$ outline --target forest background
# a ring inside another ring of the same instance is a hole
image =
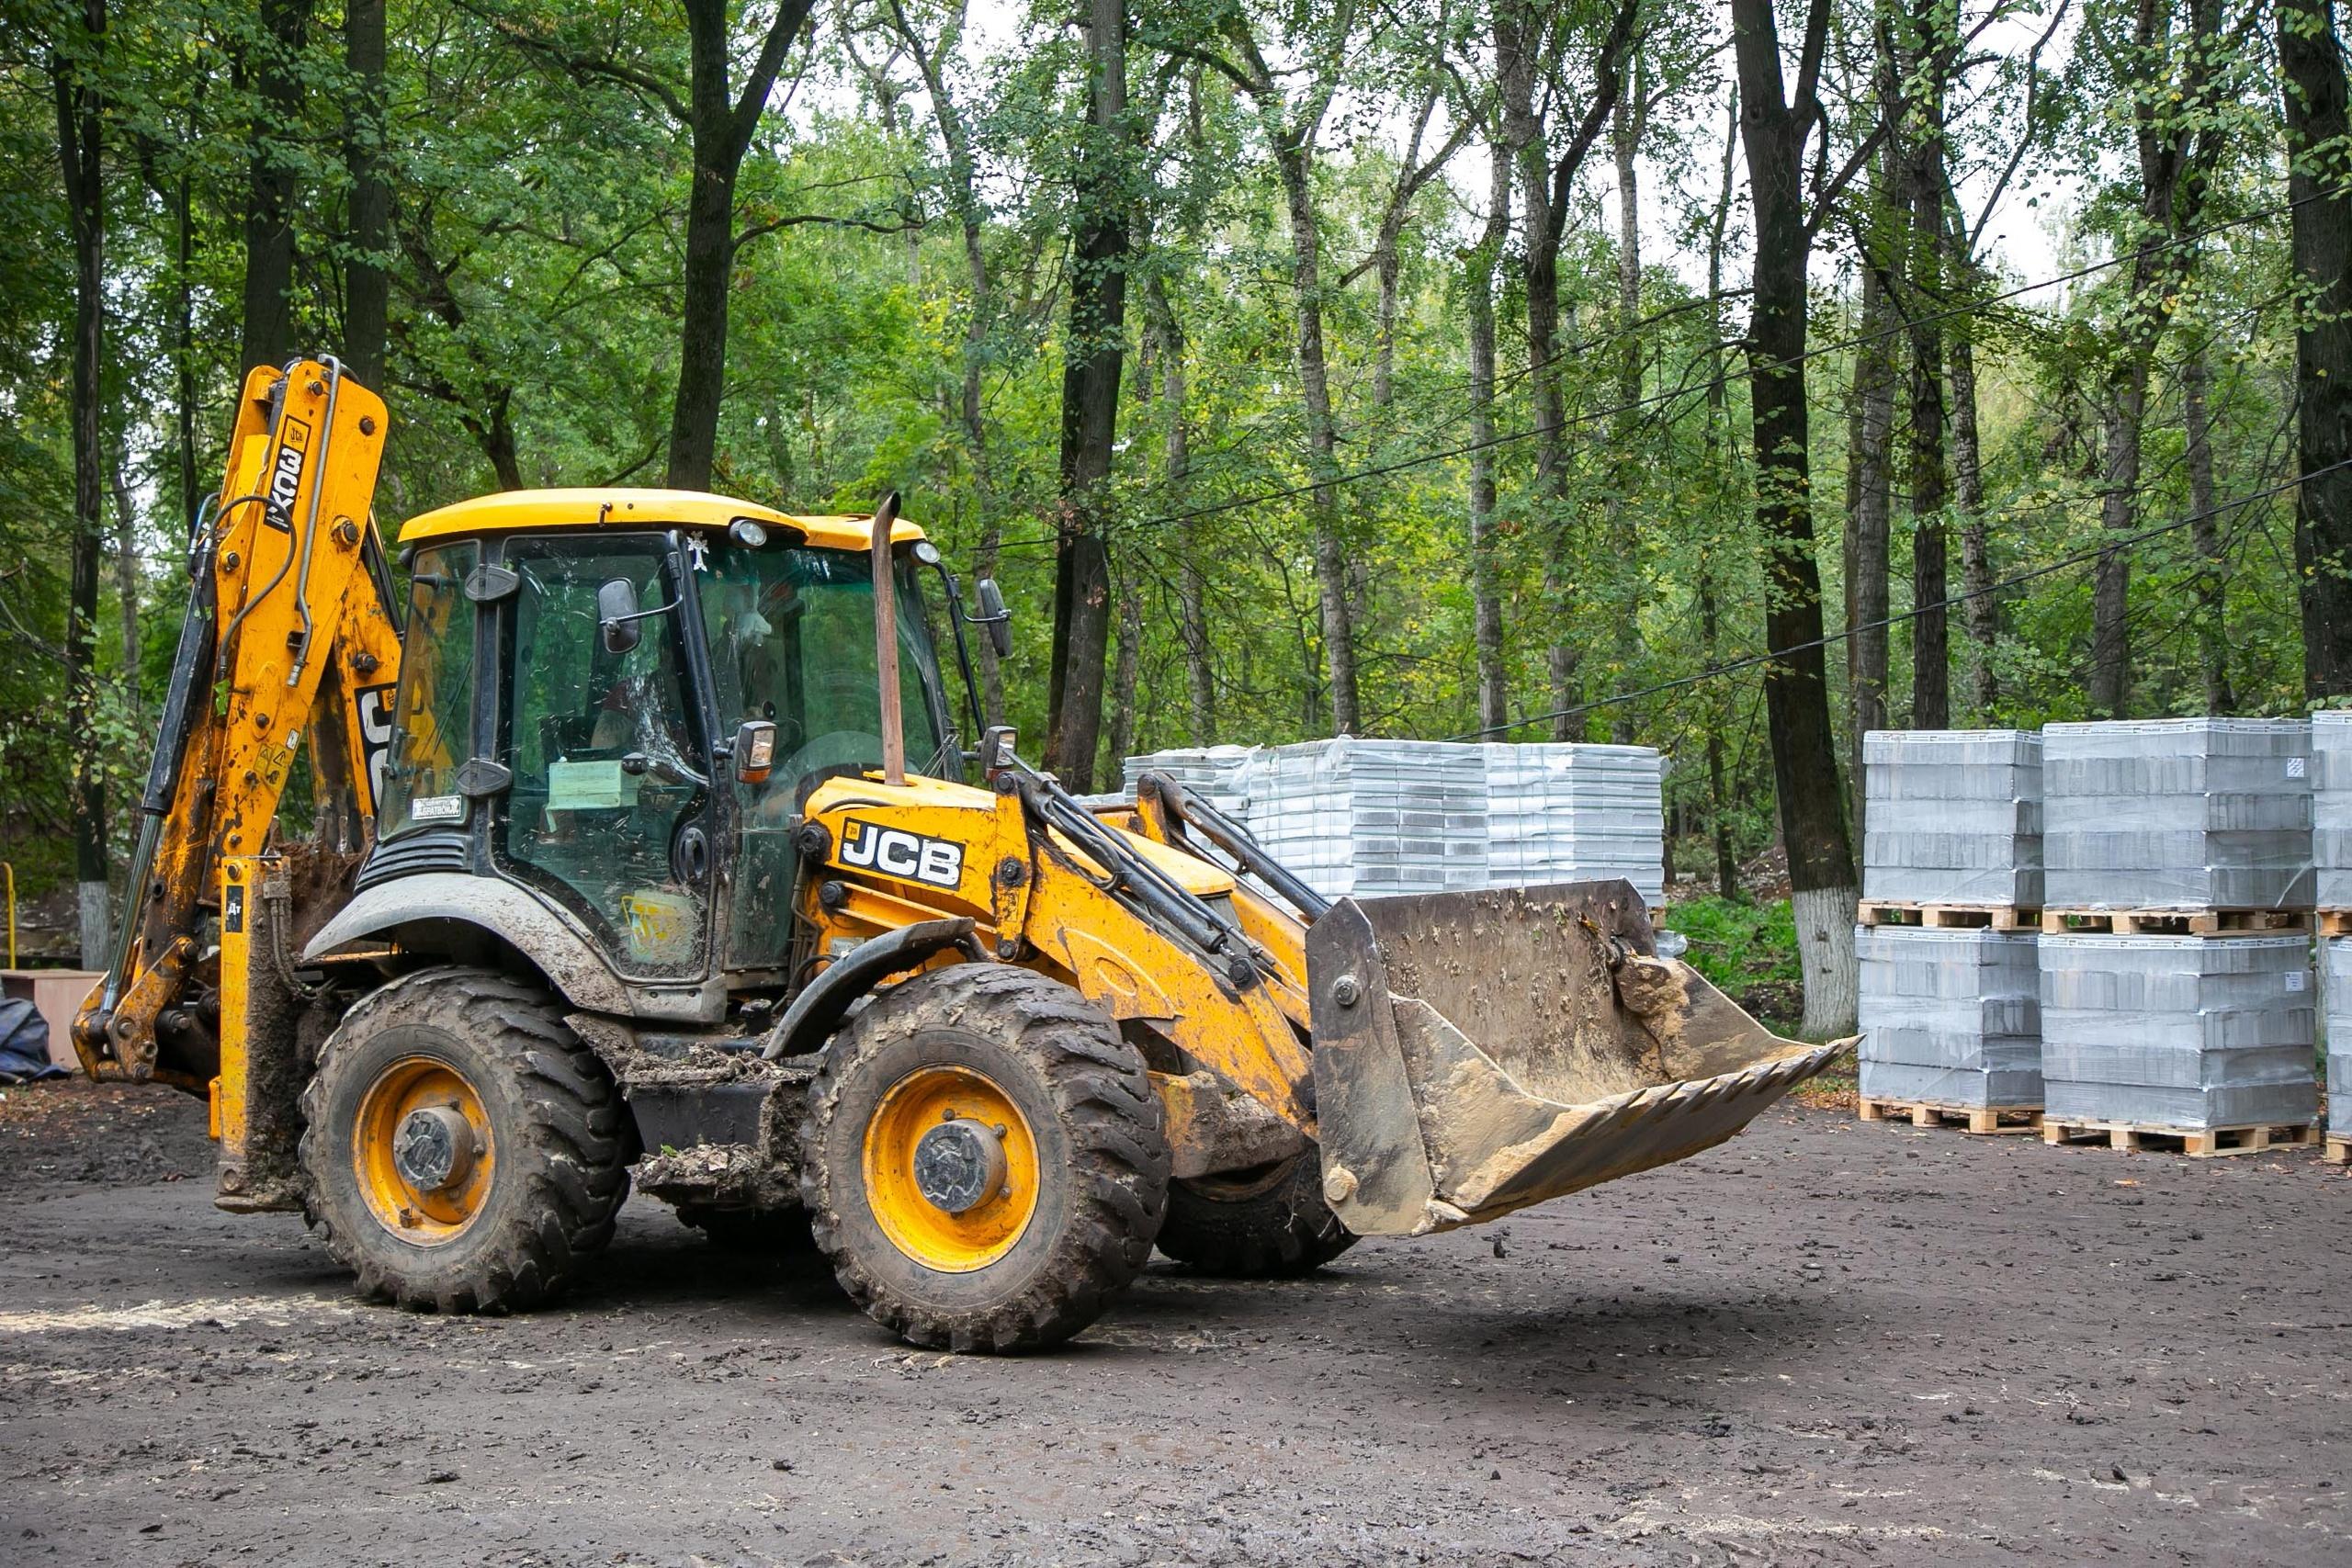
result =
[[[0,840],[49,957],[102,953],[181,606],[193,502],[213,486],[242,370],[328,351],[390,401],[381,524],[498,487],[635,483],[710,488],[798,511],[862,510],[894,487],[964,570],[998,577],[1016,610],[1013,655],[982,660],[983,697],[1076,789],[1114,783],[1122,755],[1166,746],[1351,735],[1640,741],[1668,754],[1670,854],[1694,928],[1765,934],[1817,1034],[1850,1021],[1863,731],[2198,714],[2292,714],[2352,694],[2352,126],[2333,0],[1091,0],[968,6],[956,1],[6,0],[0,49]],[[1713,909],[1759,894],[1789,907],[1761,920]]]

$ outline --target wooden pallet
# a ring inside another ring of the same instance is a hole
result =
[[[2320,934],[2326,936],[2352,936],[2352,910],[2331,909],[2318,911],[2315,918]]]
[[[2084,934],[2224,936],[2295,933],[2311,931],[2312,917],[2309,912],[2258,909],[2164,910],[2160,909],[2047,909],[2041,915],[2041,931],[2049,935]]]
[[[1973,1134],[2025,1134],[2037,1131],[2041,1125],[2041,1108],[2030,1106],[1973,1107],[1906,1100],[1863,1099],[1858,1100],[1860,1119],[1867,1122],[1906,1119],[1916,1127],[1956,1126]],[[2020,1121],[2004,1121],[2003,1118],[2024,1118]]]
[[[1889,901],[1863,901],[1858,908],[1858,919],[1862,926],[1956,930],[1978,929],[1999,931],[2035,931],[2041,919],[2041,910],[2008,906],[1915,903]]]
[[[2331,1135],[2325,1139],[2322,1158],[2327,1163],[2342,1166],[2352,1166],[2352,1137],[2342,1137]]]
[[[2091,1122],[2061,1122],[2045,1118],[2041,1126],[2045,1144],[2055,1145],[2100,1142],[2112,1148],[2134,1152],[2172,1153],[2200,1158],[2264,1152],[2271,1148],[2310,1146],[2320,1143],[2320,1132],[2316,1123],[2268,1123],[2234,1127],[2194,1130],[2147,1125]]]

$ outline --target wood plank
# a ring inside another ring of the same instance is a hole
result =
[[[2046,935],[2088,934],[2229,936],[2292,933],[2311,931],[2313,918],[2310,912],[2264,909],[2051,909],[2041,912],[2040,930]]]
[[[2352,1136],[2341,1137],[2331,1135],[2326,1138],[2322,1158],[2327,1163],[2342,1166],[2352,1166]]]
[[[1983,1107],[1931,1102],[1857,1098],[1859,1119],[1867,1122],[1903,1120],[1918,1128],[1951,1126],[1975,1135],[2030,1134],[2039,1129],[2041,1112],[2038,1106],[2007,1106]],[[2003,1121],[2008,1117],[2023,1118],[2018,1121]]]
[[[2212,1129],[2170,1128],[2145,1124],[2052,1120],[2044,1117],[2041,1126],[2044,1142],[2052,1145],[2078,1145],[2087,1142],[2102,1142],[2110,1148],[2130,1152],[2177,1153],[2195,1159],[2266,1152],[2275,1147],[2306,1147],[2319,1141],[2317,1124],[2273,1122]]]
[[[1951,930],[2033,931],[2039,927],[2040,910],[2004,905],[1951,904],[1871,900],[1858,905],[1858,922],[1868,927],[1912,928]]]

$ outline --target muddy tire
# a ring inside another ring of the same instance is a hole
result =
[[[564,1025],[562,1006],[540,987],[491,971],[443,966],[403,976],[361,1000],[331,1035],[301,1101],[307,1124],[300,1144],[308,1216],[336,1259],[354,1270],[362,1294],[414,1310],[483,1314],[531,1308],[555,1297],[608,1242],[628,1183],[624,1105],[603,1063]]]
[[[1171,1186],[1168,1218],[1157,1241],[1161,1253],[1203,1273],[1236,1279],[1295,1278],[1310,1273],[1351,1247],[1359,1237],[1347,1230],[1322,1198],[1320,1158],[1311,1151],[1256,1172],[1178,1181]]]
[[[1166,1210],[1170,1155],[1144,1062],[1108,1017],[1069,987],[1023,969],[967,963],[921,976],[882,993],[834,1038],[814,1080],[800,1134],[801,1191],[815,1239],[847,1293],[876,1321],[915,1345],[967,1352],[1018,1351],[1059,1342],[1089,1325],[1147,1263]]]
[[[682,1205],[676,1212],[681,1224],[700,1232],[711,1246],[723,1251],[748,1256],[806,1254],[814,1249],[808,1213],[800,1209],[771,1210],[714,1209],[695,1205]]]

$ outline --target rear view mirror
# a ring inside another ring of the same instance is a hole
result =
[[[741,723],[731,750],[735,777],[741,784],[752,784],[765,782],[773,769],[777,740],[777,727],[773,721],[755,720]]]
[[[602,646],[609,653],[625,654],[638,648],[642,637],[638,622],[640,614],[634,582],[624,577],[605,581],[598,590],[597,600]]]
[[[979,614],[967,617],[974,624],[983,626],[991,647],[1000,659],[1008,657],[1012,650],[1010,614],[999,585],[992,577],[981,577],[975,582],[975,596]]]

